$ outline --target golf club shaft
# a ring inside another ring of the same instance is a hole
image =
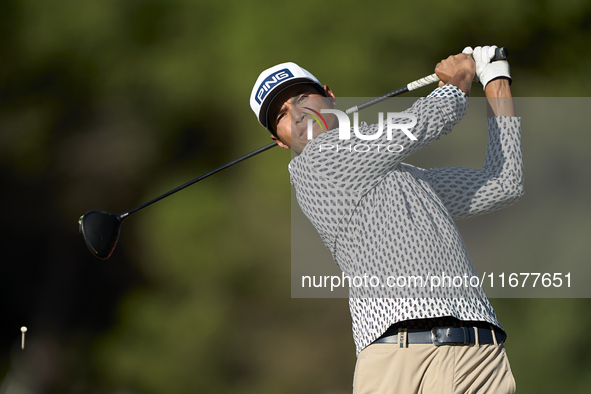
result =
[[[216,173],[234,165],[249,158],[278,145],[274,142],[273,142],[247,154],[242,156],[219,167],[188,182],[168,192],[145,203],[123,214],[119,215],[119,219],[123,220],[123,219],[132,214],[154,203],[202,180]]]
[[[440,81],[439,77],[435,73],[433,74],[412,82],[400,88],[353,107],[349,108],[344,112],[348,115],[379,103],[388,99],[402,94]]]

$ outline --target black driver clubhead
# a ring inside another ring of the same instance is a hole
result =
[[[108,259],[112,253],[117,244],[120,232],[120,226],[122,221],[118,215],[104,211],[89,211],[79,218],[79,231],[83,236],[89,250],[99,259]]]

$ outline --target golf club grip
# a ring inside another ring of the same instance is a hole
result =
[[[440,78],[434,73],[433,74],[412,82],[408,84],[407,85],[406,87],[408,91],[412,91],[428,85],[434,83],[439,82]]]
[[[381,102],[389,98],[394,97],[407,92],[415,90],[420,88],[440,81],[439,77],[434,72],[433,74],[411,82],[405,86],[375,98],[366,102],[350,108],[344,112],[348,115],[361,110]],[[504,47],[499,47],[495,49],[495,54],[491,60],[492,61],[506,60],[508,55],[508,50]]]
[[[434,74],[428,76],[412,82],[407,85],[408,91],[412,91],[417,89],[428,85],[432,83],[439,82],[440,78],[434,73]],[[495,54],[491,60],[491,62],[502,60],[506,60],[508,55],[508,51],[505,47],[495,48]]]

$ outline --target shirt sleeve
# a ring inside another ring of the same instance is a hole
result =
[[[459,89],[451,84],[435,89],[427,98],[419,98],[405,113],[413,114],[417,121],[414,127],[408,129],[416,139],[412,140],[401,131],[395,130],[389,136],[386,132],[387,125],[383,124],[383,131],[379,138],[370,141],[360,138],[351,130],[350,139],[344,140],[339,139],[339,129],[331,130],[320,135],[307,144],[299,158],[324,181],[332,182],[340,188],[362,191],[372,187],[385,176],[406,157],[449,133],[457,123],[461,121],[467,111],[468,97]],[[360,127],[362,133],[366,135],[378,134],[378,125]],[[394,123],[402,124],[410,121],[402,115],[400,119],[394,119]],[[363,148],[370,150],[359,151]]]
[[[428,170],[423,170],[425,178],[434,189],[453,218],[464,218],[490,212],[510,205],[522,197],[524,193],[524,180],[523,159],[521,137],[521,118],[513,117],[496,117],[488,119],[488,126],[489,138],[484,166],[479,170],[456,167],[435,168]]]

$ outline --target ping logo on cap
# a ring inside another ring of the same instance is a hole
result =
[[[292,73],[287,67],[272,74],[265,79],[260,85],[257,92],[255,100],[260,105],[265,97],[272,88],[277,84],[289,78],[293,77]]]

